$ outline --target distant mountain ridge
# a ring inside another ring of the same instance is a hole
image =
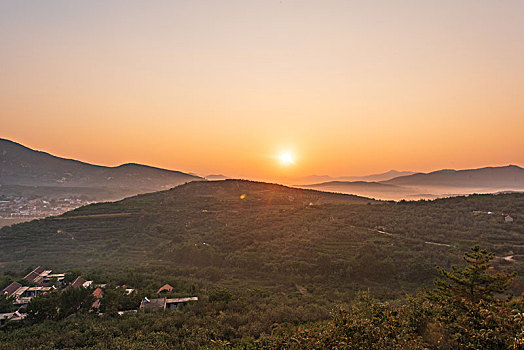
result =
[[[380,181],[331,181],[297,186],[304,188],[311,188],[319,190],[340,192],[381,199],[415,199],[422,198],[429,199],[444,196],[477,193],[491,193],[503,191],[524,191],[524,169],[515,165],[459,170],[445,169],[427,173],[418,173],[396,177],[388,180]]]
[[[303,187],[313,188],[313,189],[321,187],[326,188],[333,187],[331,188],[345,187],[348,189],[354,188],[359,189],[364,189],[384,191],[397,191],[403,187],[400,186],[378,182],[354,181],[331,181],[329,182],[325,182],[320,184],[316,184],[305,186]]]
[[[306,184],[317,183],[322,182],[345,181],[383,181],[392,179],[396,177],[410,175],[415,174],[415,172],[409,171],[404,171],[390,170],[383,173],[367,175],[363,176],[348,176],[332,177],[328,175],[313,175],[302,178],[295,180],[296,182]]]
[[[415,172],[409,171],[405,171],[389,170],[389,171],[382,173],[358,177],[354,177],[353,180],[354,182],[356,179],[366,181],[383,181],[387,180],[401,176],[406,176],[410,175],[415,174]]]
[[[124,164],[114,167],[101,166],[55,156],[48,153],[31,149],[20,144],[6,139],[0,139],[0,184],[5,185],[62,187],[86,187],[119,189],[124,196],[170,188],[186,182],[205,179],[200,177],[177,171],[168,170],[140,164],[130,163]]]
[[[397,177],[383,182],[389,184],[415,186],[438,186],[484,188],[517,189],[515,188],[524,189],[524,169],[516,165],[509,165],[498,167],[486,167],[474,169],[457,170],[449,169],[445,169],[427,173],[420,173],[404,176]]]
[[[204,177],[207,180],[215,181],[220,180],[224,180],[229,179],[231,178],[227,176],[222,174],[211,174]]]

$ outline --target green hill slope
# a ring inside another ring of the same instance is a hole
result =
[[[457,262],[461,252],[477,242],[493,250],[501,257],[499,262],[522,274],[524,251],[524,194],[480,195],[444,199],[428,202],[405,202],[395,203],[377,202],[359,197],[290,188],[278,185],[237,180],[194,182],[166,191],[132,197],[118,202],[94,204],[58,216],[0,229],[0,269],[22,270],[29,265],[44,265],[54,269],[78,268],[116,273],[125,270],[133,270],[153,276],[187,276],[204,285],[224,285],[230,288],[261,286],[291,288],[304,285],[308,292],[323,294],[329,291],[332,298],[340,298],[334,291],[351,294],[356,290],[371,287],[388,295],[398,294],[430,284],[435,275],[434,264],[444,266]],[[510,214],[514,219],[514,223],[505,223],[503,214]],[[512,255],[511,262],[501,258]]]

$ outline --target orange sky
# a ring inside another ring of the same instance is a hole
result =
[[[210,1],[59,1],[25,2],[0,0],[0,136],[61,156],[107,165],[135,162],[206,175],[212,173],[274,181],[313,174],[360,175],[393,169],[427,171],[443,168],[463,168],[511,164],[524,165],[524,1],[445,0],[359,1]],[[284,168],[273,157],[286,149],[295,154],[295,164]]]

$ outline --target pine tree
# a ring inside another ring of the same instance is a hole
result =
[[[467,265],[466,267],[461,269],[456,266],[452,266],[450,271],[440,267],[439,266],[438,271],[442,278],[437,278],[434,283],[436,287],[434,291],[430,292],[430,299],[440,302],[443,302],[457,306],[467,303],[478,303],[482,301],[493,302],[491,303],[500,301],[497,295],[504,293],[512,283],[514,275],[503,272],[493,272],[491,262],[494,258],[494,254],[475,246],[471,250],[471,252],[466,252],[463,258]]]
[[[443,333],[443,344],[448,344],[443,348],[464,349],[505,349],[515,345],[514,341],[516,332],[520,325],[512,320],[511,311],[507,306],[507,300],[502,297],[512,282],[514,275],[503,272],[495,272],[492,267],[491,262],[494,258],[494,254],[475,246],[463,256],[467,266],[463,268],[452,266],[450,270],[438,268],[441,277],[435,280],[435,289],[428,293],[428,298],[436,303],[435,312]]]

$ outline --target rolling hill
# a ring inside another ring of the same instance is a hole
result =
[[[477,243],[494,250],[500,256],[513,255],[513,261],[506,264],[522,275],[524,251],[522,244],[524,208],[524,194],[479,195],[436,200],[428,202],[379,202],[360,197],[292,188],[271,184],[237,180],[193,182],[165,191],[136,196],[112,203],[92,204],[64,214],[0,229],[0,270],[22,270],[31,265],[44,265],[54,269],[77,268],[115,273],[131,270],[161,280],[169,276],[196,281],[202,286],[225,286],[234,290],[241,288],[264,288],[294,290],[296,285],[305,286],[310,293],[322,295],[327,293],[336,299],[371,286],[378,294],[393,295],[429,285],[435,275],[434,264],[446,266],[458,262],[458,253]],[[510,224],[503,222],[506,214],[511,214],[515,221]]]
[[[88,313],[35,324],[27,323],[0,332],[0,348],[28,348],[46,345],[56,348],[102,348],[114,343],[123,348],[224,348],[221,344],[234,348],[288,348],[275,345],[255,346],[286,332],[325,325],[330,316],[358,300],[365,301],[373,310],[391,303],[374,302],[363,291],[399,306],[399,314],[419,322],[424,298],[414,305],[403,300],[422,288],[431,288],[437,266],[462,265],[461,253],[477,243],[496,253],[494,268],[519,274],[511,287],[511,295],[520,295],[524,289],[524,245],[524,194],[475,195],[417,202],[379,202],[360,197],[293,188],[272,184],[236,180],[193,182],[164,191],[140,195],[115,202],[88,205],[64,214],[0,229],[0,283],[5,283],[39,265],[58,272],[81,268],[83,277],[106,285],[102,301],[104,316]],[[173,297],[196,295],[200,301],[183,309],[156,313],[132,312],[117,317],[116,310],[136,309],[143,297],[157,298],[157,290],[166,283],[174,286]],[[117,286],[125,285],[139,292],[126,298]],[[369,317],[380,320],[381,314],[373,311]],[[505,222],[504,217],[509,214],[514,222]],[[395,315],[394,324],[402,324]]]

